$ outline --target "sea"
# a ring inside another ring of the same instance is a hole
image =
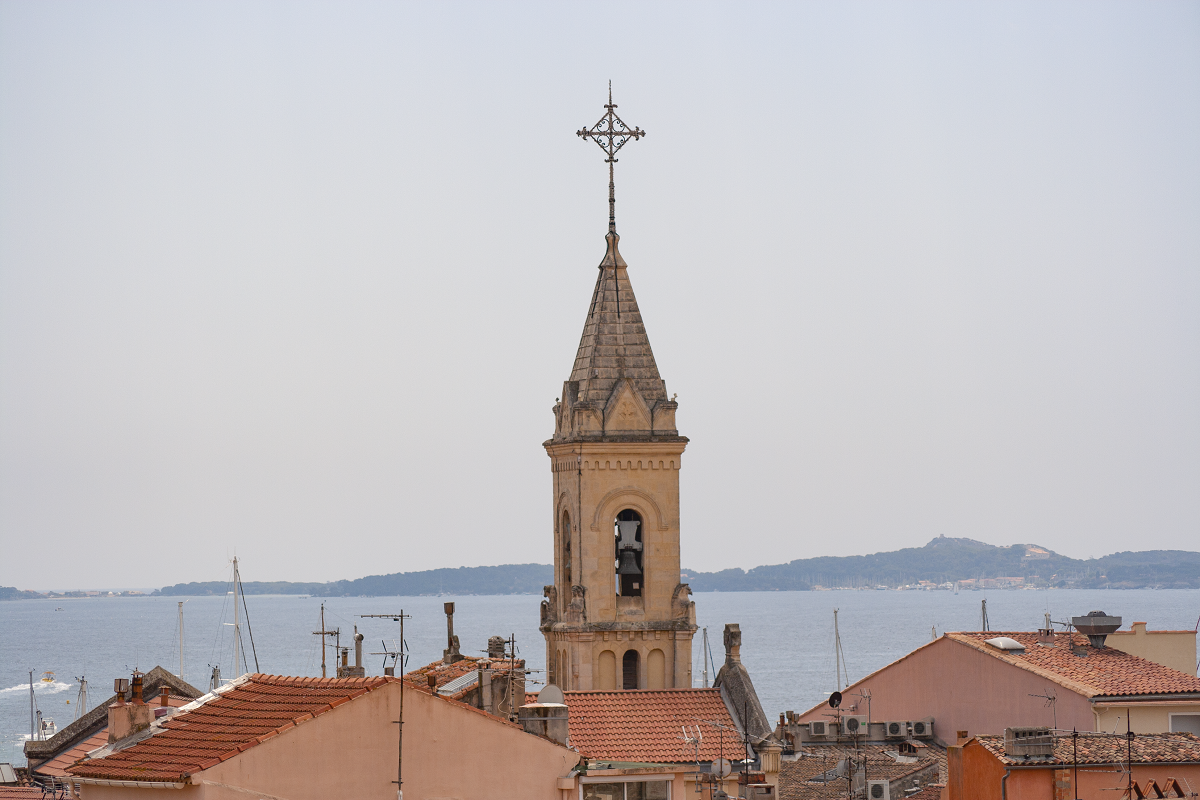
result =
[[[990,630],[1032,630],[1042,626],[1047,612],[1055,622],[1100,609],[1126,621],[1147,621],[1150,629],[1195,629],[1200,618],[1200,590],[1046,590],[951,591],[843,590],[795,592],[695,593],[698,624],[707,630],[711,646],[710,681],[724,659],[722,633],[725,623],[739,623],[743,637],[741,655],[770,719],[787,710],[805,710],[824,701],[836,688],[834,610],[850,680],[860,679],[946,631],[979,630],[985,599]],[[22,746],[31,731],[30,679],[35,709],[62,729],[78,715],[80,679],[88,681],[88,710],[113,695],[113,679],[161,666],[206,691],[215,664],[225,679],[233,676],[233,595],[184,598],[155,596],[25,600],[0,602],[0,762],[24,765]],[[355,627],[365,635],[367,674],[383,674],[385,652],[399,650],[400,625],[390,618],[360,618],[362,614],[407,614],[404,631],[409,669],[440,659],[446,643],[445,602],[456,602],[454,625],[464,655],[483,653],[489,636],[513,636],[531,674],[530,691],[545,679],[545,649],[538,627],[540,597],[531,595],[486,596],[317,598],[296,596],[248,596],[239,611],[246,662],[242,671],[319,677],[322,655],[320,630],[322,605],[326,629],[339,629],[341,644],[352,646]],[[693,650],[693,674],[697,687],[703,680],[701,635],[698,631]],[[335,653],[326,648],[328,674],[334,674]]]

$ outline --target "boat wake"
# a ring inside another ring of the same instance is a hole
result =
[[[55,681],[51,682],[44,682],[35,680],[33,684],[35,693],[44,694],[56,694],[71,688],[75,685],[71,683]],[[12,693],[28,693],[29,689],[29,684],[22,684],[17,686],[0,689],[0,695],[4,695]]]

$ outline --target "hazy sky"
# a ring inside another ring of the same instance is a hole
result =
[[[550,411],[571,366],[604,245],[607,174],[601,151],[573,134],[600,117],[610,77],[621,116],[650,134],[623,150],[616,180],[622,248],[668,391],[679,394],[679,429],[691,438],[681,475],[683,566],[704,570],[919,546],[940,533],[1002,544],[1033,541],[1078,558],[1121,550],[1200,547],[1200,3],[584,3],[8,2],[0,15],[0,584],[39,589],[144,586],[223,578],[236,551],[246,579],[328,580],[444,566],[551,561]]]

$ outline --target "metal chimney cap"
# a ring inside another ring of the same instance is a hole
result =
[[[1078,631],[1086,635],[1106,635],[1116,632],[1122,624],[1122,618],[1117,616],[1110,616],[1102,612],[1094,611],[1085,616],[1072,618],[1071,623]]]

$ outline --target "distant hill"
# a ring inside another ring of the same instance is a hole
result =
[[[36,592],[17,589],[13,587],[6,587],[0,586],[0,601],[38,598],[44,596]]]
[[[1166,550],[1116,553],[1096,559],[1074,559],[1033,544],[997,546],[965,538],[937,537],[924,546],[860,556],[810,558],[745,570],[734,568],[709,573],[683,570],[693,591],[798,591],[821,587],[897,587],[924,581],[938,583],[989,580],[1003,577],[1024,579],[1026,584],[1070,588],[1200,588],[1200,552]],[[513,564],[388,574],[330,582],[245,582],[246,594],[296,594],[316,596],[383,596],[541,594],[543,586],[553,582],[553,566],[537,564]],[[192,582],[165,587],[152,594],[163,596],[223,595],[230,589],[227,582]],[[0,600],[28,599],[51,596],[0,586]]]
[[[802,559],[783,564],[757,567],[747,571],[735,568],[709,573],[684,571],[693,591],[769,591],[806,590],[815,586],[832,587],[888,586],[895,587],[926,581],[942,583],[1016,576],[1036,585],[1070,588],[1200,588],[1200,553],[1184,551],[1121,552],[1097,559],[1077,560],[1033,544],[997,546],[965,538],[939,537],[920,547],[867,555]]]
[[[518,564],[482,567],[447,568],[416,572],[379,575],[327,583],[243,582],[245,594],[299,594],[317,596],[414,596],[448,594],[465,595],[541,594],[543,586],[553,582],[553,569],[551,565]],[[228,582],[182,583],[163,588],[154,594],[168,596],[209,595],[226,593],[230,588]]]

